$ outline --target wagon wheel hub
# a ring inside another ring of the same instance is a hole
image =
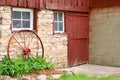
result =
[[[27,55],[31,54],[31,50],[28,48],[24,48],[23,50],[23,54],[26,55]]]

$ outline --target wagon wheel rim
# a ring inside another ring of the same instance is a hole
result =
[[[33,32],[35,31],[27,30],[19,30],[21,31],[14,32],[11,36],[8,43],[7,51],[7,55],[9,59],[13,59],[19,56],[21,56],[25,58],[35,57],[39,55],[42,57],[44,57],[44,49],[43,44],[40,38],[37,34],[38,33]]]

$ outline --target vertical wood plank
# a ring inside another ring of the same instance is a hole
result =
[[[82,3],[82,0],[78,0],[78,7],[81,7]]]
[[[37,13],[38,11],[35,9],[34,12],[34,31],[37,32],[37,18],[38,20]]]
[[[45,4],[46,0],[40,0],[40,4],[39,9],[41,9],[45,8]]]
[[[0,5],[5,5],[6,4],[5,0],[0,0]]]
[[[72,3],[71,0],[65,0],[65,5],[67,5],[71,6]]]
[[[45,1],[51,3],[53,1],[51,0],[47,0]]]
[[[72,0],[72,6],[76,7],[78,4],[78,0]]]
[[[14,0],[6,0],[6,5],[11,6],[17,6],[17,0],[12,1]]]
[[[7,6],[11,5],[11,1],[10,0],[6,0],[6,5],[9,5]]]
[[[52,0],[52,3],[58,3],[58,0]]]
[[[23,7],[27,7],[27,0],[18,0],[18,6]]]
[[[35,8],[39,8],[40,4],[40,0],[35,0]]]
[[[85,2],[85,4],[86,2],[85,7],[89,7],[89,0],[86,0]]]
[[[36,2],[35,4],[35,0],[27,0],[27,3],[25,4],[29,5],[27,7],[31,8],[35,8]]]
[[[58,4],[65,5],[65,0],[59,0],[58,2],[60,3]]]

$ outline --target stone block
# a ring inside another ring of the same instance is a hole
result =
[[[5,19],[11,20],[11,13],[2,13],[2,18]]]
[[[42,75],[38,76],[36,80],[47,80],[47,76],[45,75]]]

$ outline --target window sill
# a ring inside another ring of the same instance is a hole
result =
[[[54,34],[65,34],[65,32],[54,32]]]

